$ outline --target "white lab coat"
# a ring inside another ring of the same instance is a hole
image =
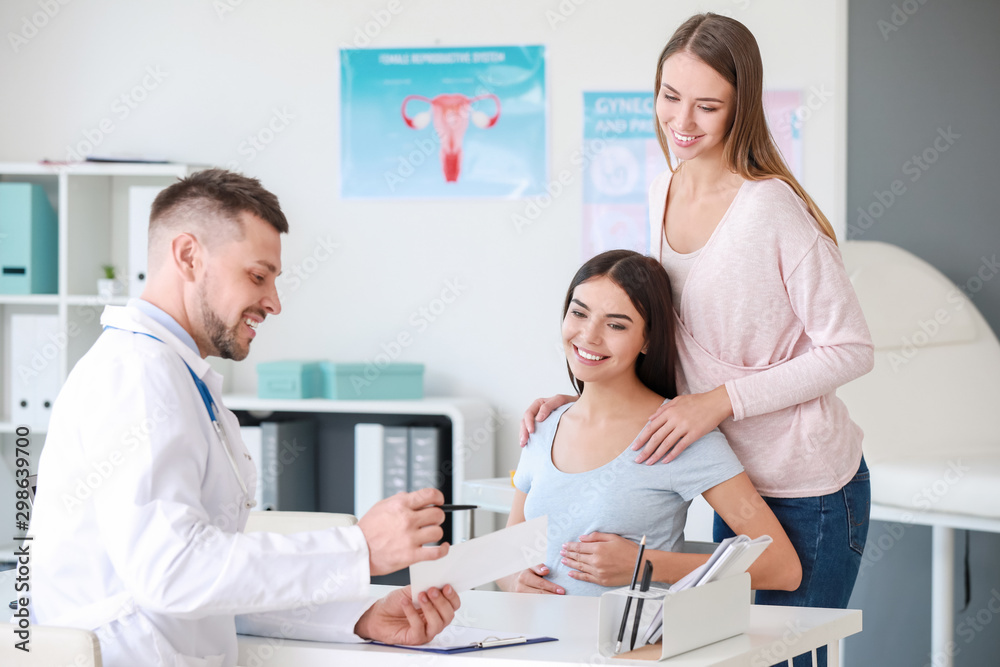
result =
[[[250,510],[224,449],[216,436],[204,404],[184,362],[207,384],[215,399],[236,460],[253,499],[256,472],[240,436],[236,417],[221,406],[221,376],[180,340],[135,307],[107,307],[100,321],[109,327],[74,368],[53,407],[51,423],[40,460],[38,491],[31,524],[32,612],[37,623],[83,627],[98,633],[105,667],[145,665],[212,667],[235,666],[237,657],[235,614],[267,612],[247,619],[250,629],[269,625],[281,636],[357,642],[352,627],[368,604],[369,573],[367,544],[358,526],[285,536],[267,533],[242,534]],[[150,333],[164,342],[134,332]]]

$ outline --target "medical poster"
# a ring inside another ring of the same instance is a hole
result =
[[[802,91],[764,91],[763,101],[769,127],[773,137],[788,167],[797,180],[803,181],[801,128],[804,117],[803,111],[810,112],[802,103]]]
[[[653,179],[668,167],[655,134],[655,97],[648,92],[584,92],[583,226],[581,254],[583,261],[609,249],[622,248],[649,253],[648,189]],[[772,134],[792,172],[799,180],[802,176],[802,155],[800,114],[802,97],[800,91],[766,91],[764,95],[765,110]]]
[[[534,196],[543,192],[547,174],[545,55],[543,46],[397,49],[341,49],[341,195],[346,198],[514,198]]]
[[[654,96],[645,92],[584,92],[584,146],[582,259],[586,260],[606,250],[624,248],[643,253],[649,253],[648,189],[653,179],[668,167],[655,135],[654,120]]]

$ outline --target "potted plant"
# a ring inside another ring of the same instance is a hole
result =
[[[105,264],[101,267],[105,277],[97,280],[97,288],[99,297],[104,300],[109,300],[124,293],[124,285],[116,277],[116,270],[113,264]]]

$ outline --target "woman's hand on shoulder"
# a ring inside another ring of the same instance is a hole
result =
[[[630,583],[639,547],[638,545],[616,534],[594,532],[580,537],[580,541],[567,543],[561,548],[562,563],[573,569],[568,573],[572,578],[604,586],[624,586]]]
[[[676,397],[661,407],[652,415],[648,426],[632,446],[633,450],[643,449],[634,460],[638,463],[654,464],[660,461],[667,463],[675,459],[690,445],[713,430],[732,413],[732,406],[726,389],[724,385],[706,393],[682,395]]]
[[[566,590],[545,578],[550,572],[549,568],[542,563],[534,567],[526,569],[506,579],[501,585],[504,590],[511,592],[538,594],[551,594],[564,595]]]
[[[527,444],[530,434],[534,433],[536,421],[543,421],[556,409],[568,403],[573,402],[578,399],[578,396],[562,395],[558,395],[548,398],[540,398],[533,401],[522,417],[520,428],[520,446],[523,447]]]

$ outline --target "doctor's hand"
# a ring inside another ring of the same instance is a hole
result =
[[[556,409],[567,403],[573,402],[577,400],[580,396],[562,395],[558,395],[548,398],[540,398],[535,400],[524,413],[520,426],[520,446],[523,447],[527,444],[530,434],[534,433],[536,421],[543,421]]]
[[[733,414],[731,402],[724,384],[707,393],[681,395],[674,398],[654,412],[648,425],[632,446],[632,450],[643,449],[634,460],[638,463],[654,464],[662,459],[662,463],[668,463],[676,458],[690,445],[717,427],[720,423]]]
[[[443,536],[441,525],[445,517],[444,512],[437,506],[444,503],[443,493],[436,489],[428,488],[409,493],[398,493],[375,504],[358,522],[368,544],[371,576],[391,573],[420,561],[434,560],[448,554],[448,543],[433,547],[425,547],[421,545],[439,541]]]
[[[605,586],[625,586],[630,583],[638,552],[638,545],[616,534],[594,532],[580,537],[580,542],[572,542],[564,544],[561,552],[563,564],[571,568],[569,576],[575,579]]]
[[[409,586],[396,590],[379,600],[362,615],[355,627],[355,634],[363,638],[392,644],[419,645],[431,640],[451,623],[461,603],[458,595],[449,584],[442,589],[433,588],[419,594],[420,610],[414,608],[411,598],[411,590]]]

